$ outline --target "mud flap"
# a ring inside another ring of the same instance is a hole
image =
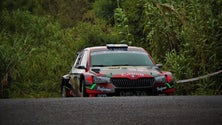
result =
[[[77,80],[75,80],[73,75],[71,75],[70,78],[71,85],[73,86],[74,96],[79,97],[81,97],[81,94],[79,90],[80,90],[79,87],[78,83],[75,81]]]

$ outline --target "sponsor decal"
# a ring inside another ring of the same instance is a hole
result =
[[[167,89],[166,85],[165,87],[157,87],[157,91],[161,91],[162,93],[162,91]]]
[[[95,88],[96,86],[96,84],[93,84],[90,88],[91,90]]]
[[[111,89],[103,87],[98,86],[97,89],[98,90],[102,92],[111,92]]]
[[[142,73],[123,73],[121,74],[122,76],[129,75],[132,77],[132,78],[136,76],[144,76],[144,74]]]
[[[174,86],[172,86],[168,83],[165,84],[169,87],[167,88],[172,88]]]
[[[94,85],[93,83],[91,87],[86,86],[87,89],[93,90],[96,86],[95,82]]]

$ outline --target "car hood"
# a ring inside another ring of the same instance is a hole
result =
[[[96,74],[96,75],[108,77],[113,77],[111,78],[118,77],[126,77],[131,78],[148,77],[153,77],[161,75],[162,73],[158,67],[153,67],[155,66],[150,67],[144,66],[116,66],[114,67],[93,67],[89,70],[92,72]]]

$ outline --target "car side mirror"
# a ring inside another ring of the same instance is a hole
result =
[[[155,65],[159,68],[162,68],[163,65],[161,64],[157,64]]]
[[[86,69],[86,67],[84,66],[79,65],[75,68],[82,69]]]

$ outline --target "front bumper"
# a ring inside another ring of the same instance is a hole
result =
[[[109,89],[103,88],[103,90],[109,90],[107,91],[104,91],[92,89],[86,88],[86,92],[89,97],[98,97],[96,96],[100,97],[101,95],[104,96],[140,96],[157,95],[172,95],[174,92],[174,88],[167,89],[160,92],[156,91],[156,88],[152,88],[154,87],[150,88],[129,88],[131,89],[127,88],[115,88],[114,91],[108,91],[110,90]]]

